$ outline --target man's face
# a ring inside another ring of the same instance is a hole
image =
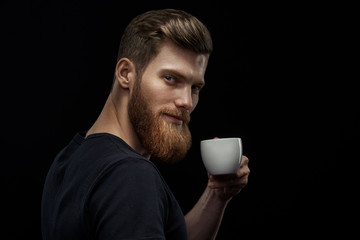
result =
[[[176,162],[183,159],[191,146],[191,135],[188,125],[190,118],[190,114],[197,105],[199,97],[199,92],[204,85],[204,77],[208,59],[206,55],[197,54],[187,50],[182,49],[172,43],[166,42],[161,47],[159,53],[149,64],[144,71],[141,79],[137,79],[132,89],[129,105],[129,117],[140,140],[145,149],[154,157],[165,162]]]

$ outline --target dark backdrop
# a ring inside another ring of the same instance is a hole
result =
[[[206,86],[201,95],[199,104],[192,116],[193,147],[186,158],[176,165],[158,165],[184,211],[190,210],[206,186],[207,177],[199,152],[199,140],[216,137],[242,137],[245,155],[249,157],[251,172],[248,185],[228,206],[217,239],[251,239],[260,234],[267,236],[293,238],[299,236],[332,236],[336,234],[349,234],[355,227],[351,217],[355,216],[356,172],[355,165],[359,148],[359,111],[356,102],[358,92],[355,87],[356,77],[350,73],[355,66],[353,59],[355,36],[349,25],[355,18],[351,6],[311,4],[252,4],[217,2],[192,4],[184,2],[160,4],[151,2],[94,1],[5,1],[1,1],[1,102],[2,106],[1,129],[2,147],[1,170],[1,210],[6,239],[40,238],[40,208],[42,188],[47,171],[55,155],[72,137],[77,131],[88,129],[99,114],[110,89],[119,41],[123,30],[133,16],[148,10],[168,7],[186,10],[195,15],[209,27],[214,40],[214,52],[210,59],[206,76]]]

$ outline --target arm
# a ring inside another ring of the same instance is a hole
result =
[[[241,165],[236,174],[230,175],[215,176],[209,175],[209,179],[208,184],[203,194],[193,208],[186,214],[185,219],[187,227],[189,240],[195,239],[198,240],[202,240],[215,239],[219,229],[227,204],[229,203],[233,196],[237,195],[247,183],[250,171],[248,167],[248,157],[243,156]]]
[[[210,188],[211,187],[206,187],[205,191],[200,198],[191,211],[186,214],[185,219],[187,227],[189,240],[196,239],[215,239],[222,220],[223,215],[226,207],[229,201],[223,201],[216,196],[215,190]]]

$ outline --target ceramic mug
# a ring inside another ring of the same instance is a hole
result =
[[[231,174],[235,174],[239,168],[242,158],[242,153],[243,151],[241,138],[218,138],[214,139],[210,139],[201,141],[200,144],[202,161],[203,161],[205,167],[210,174],[215,175]]]

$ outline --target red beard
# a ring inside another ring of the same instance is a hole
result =
[[[147,101],[141,91],[139,79],[135,82],[132,96],[130,98],[128,106],[128,112],[130,120],[141,143],[151,156],[163,162],[171,163],[175,163],[183,159],[186,155],[192,144],[192,139],[188,124],[190,120],[190,115],[188,111],[183,111],[176,109],[163,108],[154,114],[150,108]],[[184,122],[180,125],[165,121],[164,117],[164,113],[175,116]]]

